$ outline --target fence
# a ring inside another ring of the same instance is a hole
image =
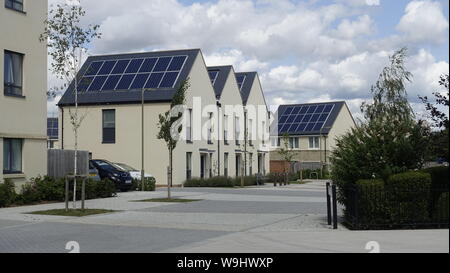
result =
[[[374,186],[368,186],[362,187],[354,185],[341,190],[340,193],[344,197],[345,211],[345,224],[351,229],[363,230],[364,229],[384,229],[448,228],[449,224],[449,189],[419,189],[411,190],[389,189],[388,190]]]
[[[67,176],[65,175],[74,174],[74,159],[75,151],[71,150],[56,150],[52,149],[48,151],[48,168],[47,172],[50,177],[61,178]],[[78,167],[78,174],[86,175],[89,171],[89,152],[85,151],[78,151],[78,161],[77,159]]]

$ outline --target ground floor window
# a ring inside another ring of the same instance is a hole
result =
[[[189,180],[192,178],[192,154],[193,153],[189,152],[187,153],[186,154],[186,179]]]
[[[3,173],[7,174],[14,173],[22,173],[22,153],[23,139],[6,139],[6,137],[3,141]]]
[[[227,177],[228,177],[228,173],[229,155],[230,154],[226,153],[224,155],[224,176]]]

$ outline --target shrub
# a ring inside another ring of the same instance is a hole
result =
[[[394,224],[415,223],[419,224],[429,220],[429,206],[431,182],[431,177],[429,174],[418,172],[404,172],[406,173],[397,174],[389,177],[385,185],[388,202],[390,203],[390,214],[391,220]]]
[[[63,201],[65,194],[65,185],[63,179],[57,179],[59,180],[46,176],[44,177],[38,177],[30,180],[35,186],[37,193],[37,201]]]
[[[449,167],[447,166],[442,166],[438,167],[428,168],[421,171],[431,175],[432,183],[432,189],[435,190],[448,189],[449,187]]]
[[[115,183],[108,179],[103,179],[105,180],[97,181],[98,182],[93,181],[91,182],[95,183],[95,187],[93,187],[95,190],[95,198],[106,198],[113,197],[117,195],[117,191]]]
[[[257,185],[257,180],[256,176],[245,176],[244,179],[244,185],[245,187],[249,186],[253,186]],[[234,186],[236,186],[240,187],[241,185],[241,177],[237,177],[235,178],[234,179]]]
[[[205,179],[196,178],[186,181],[184,184],[185,187],[234,187],[235,185],[234,179],[227,177],[211,177],[213,178]]]
[[[153,177],[146,177],[144,180],[144,191],[155,191],[156,189],[156,179]],[[132,183],[132,190],[140,191],[142,188],[141,180],[137,179],[133,179]]]
[[[6,178],[5,182],[0,184],[0,207],[6,207],[11,205],[15,202],[16,196],[14,183]]]
[[[443,193],[437,202],[432,216],[433,218],[433,222],[438,223],[447,223],[448,226],[449,218],[449,193],[447,192]]]
[[[39,192],[37,188],[36,183],[32,182],[31,183],[27,183],[23,185],[22,185],[20,194],[19,195],[17,199],[17,203],[21,205],[33,204],[34,203],[41,201]]]
[[[372,180],[360,180],[356,182],[357,187],[353,189],[355,189],[358,193],[357,207],[356,208],[359,222],[359,224],[367,227],[371,225],[384,224],[387,222],[389,213],[389,205],[386,198],[385,190],[384,185],[384,180],[374,179]],[[352,212],[353,215],[356,212]]]

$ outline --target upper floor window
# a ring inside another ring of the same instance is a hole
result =
[[[236,145],[240,145],[240,120],[238,116],[235,116],[235,139]]]
[[[281,145],[281,138],[279,137],[271,137],[271,146],[275,148],[282,146]]]
[[[114,143],[116,142],[115,131],[116,127],[115,116],[115,110],[103,110],[103,126],[102,124],[103,130],[103,143]]]
[[[213,113],[211,112],[209,113],[208,130],[208,144],[213,144],[212,138],[213,130],[214,123],[213,122]]]
[[[224,115],[224,126],[223,124],[224,130],[224,141],[225,145],[228,145],[229,144],[228,139],[228,115]]]
[[[19,11],[23,11],[23,0],[5,0],[5,7],[8,8],[13,9]]]
[[[292,149],[299,149],[299,138],[295,137],[293,137],[289,139],[289,148]]]
[[[309,137],[309,149],[320,149],[320,138],[318,137]]]
[[[249,122],[248,127],[248,135],[249,145],[252,146],[253,146],[253,121],[254,120],[250,119],[247,121]]]
[[[188,115],[186,121],[186,140],[188,143],[192,143],[192,109],[188,109],[187,114]]]
[[[8,174],[22,173],[22,153],[23,139],[9,139],[5,138],[3,141],[3,173]]]
[[[8,51],[4,51],[4,95],[11,95],[22,96],[23,68],[23,55],[21,54]]]

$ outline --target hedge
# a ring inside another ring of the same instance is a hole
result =
[[[358,210],[358,221],[366,225],[379,224],[386,224],[389,220],[388,214],[389,212],[389,205],[387,201],[385,189],[385,184],[383,180],[375,179],[370,180],[360,180],[356,182],[358,194],[357,206],[358,207],[354,208]]]
[[[156,179],[153,177],[146,177],[144,180],[144,191],[155,191],[156,189]],[[132,183],[132,190],[141,191],[142,189],[142,184],[140,179],[133,179]]]
[[[241,186],[241,178],[239,177],[235,178],[225,177],[214,177],[206,179],[195,178],[185,181],[184,186],[187,187],[224,187],[226,188],[237,187]],[[244,186],[252,186],[257,184],[257,180],[256,176],[246,176],[248,177],[244,177]]]
[[[3,184],[0,184],[0,207],[4,207],[14,205],[28,205],[43,202],[62,202],[65,198],[65,179],[55,179],[47,176],[31,179],[31,182],[22,185],[19,195],[15,193],[14,187],[13,183],[7,181]],[[114,183],[109,180],[95,181],[88,179],[85,184],[85,189],[86,199],[105,198],[116,196],[116,188]],[[81,200],[81,193],[82,183],[79,181],[76,188],[77,194],[77,200]],[[71,184],[69,194],[69,200],[73,200],[72,183]]]
[[[433,190],[437,190],[448,189],[449,187],[449,167],[447,166],[439,166],[441,167],[436,167],[424,169],[423,168],[422,172],[427,173],[431,175],[432,182],[432,186],[431,186]]]
[[[430,220],[429,209],[429,202],[431,198],[430,192],[431,188],[431,175],[426,173],[418,172],[407,172],[390,176],[386,182],[385,187],[387,194],[390,209],[389,214],[392,223],[402,225],[402,224],[413,223],[418,224],[427,222]]]

